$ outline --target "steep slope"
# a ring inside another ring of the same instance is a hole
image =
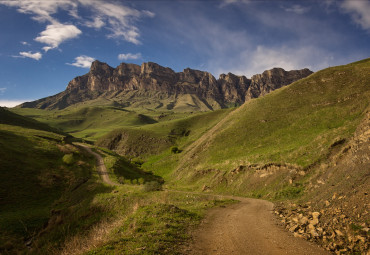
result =
[[[365,117],[357,128],[353,137],[347,141],[342,141],[344,146],[338,146],[331,151],[331,155],[318,166],[311,170],[311,176],[306,181],[306,189],[299,205],[290,203],[286,203],[278,206],[276,213],[280,215],[287,228],[294,232],[296,236],[318,242],[328,250],[353,254],[366,254],[369,248],[370,234],[369,230],[370,216],[368,212],[368,192],[370,188],[369,172],[370,168],[370,107],[366,113]],[[295,222],[294,219],[306,217],[308,219],[312,216],[310,212],[319,212],[319,218],[315,227],[310,226],[304,220]]]
[[[369,60],[348,65],[326,69],[263,97],[248,102],[228,116],[218,128],[217,133],[213,130],[205,134],[204,141],[194,148],[184,151],[182,162],[188,162],[180,168],[195,167],[199,169],[212,166],[223,170],[237,168],[240,164],[245,165],[256,163],[288,163],[303,167],[311,165],[324,157],[335,142],[350,137],[359,123],[369,102]]]
[[[210,73],[187,68],[182,72],[176,73],[172,69],[150,62],[140,65],[122,63],[117,68],[113,68],[105,63],[94,61],[91,66],[89,73],[75,78],[69,83],[65,91],[53,96],[22,104],[21,107],[47,109],[63,109],[71,105],[82,102],[101,98],[111,105],[135,108],[144,108],[164,110],[191,111],[200,111],[218,109],[241,104],[250,99],[264,95],[273,90],[310,75],[311,71],[307,69],[288,71],[278,68],[266,71],[249,79],[244,76],[237,76],[233,74],[222,74],[217,81]]]
[[[18,251],[26,249],[48,223],[51,216],[51,209],[55,209],[56,203],[63,195],[74,190],[90,179],[90,158],[80,153],[72,146],[64,143],[66,136],[52,132],[53,129],[44,124],[10,112],[5,109],[0,109],[0,210],[0,254],[14,254]],[[66,163],[62,158],[69,153],[73,161]]]
[[[156,162],[142,165],[155,172],[165,173],[171,187],[184,189],[254,197],[285,201],[275,211],[283,224],[297,237],[317,242],[328,250],[336,253],[367,254],[369,247],[369,230],[368,193],[370,186],[369,171],[370,157],[369,137],[370,77],[370,58],[347,65],[328,68],[258,99],[251,100],[232,112],[179,154],[162,157]]]

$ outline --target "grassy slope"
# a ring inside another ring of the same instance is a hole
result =
[[[107,147],[114,150],[123,155],[134,157],[140,156],[142,158],[146,159],[152,155],[157,155],[162,153],[166,154],[171,146],[175,145],[181,148],[184,147],[193,142],[225,116],[234,109],[227,109],[204,113],[197,113],[184,115],[182,114],[169,114],[163,117],[160,122],[148,125],[137,127],[128,127],[112,131],[106,135],[97,140],[97,144],[100,146]]]
[[[262,98],[251,100],[227,116],[216,128],[210,130],[197,142],[185,149],[181,156],[176,155],[168,157],[152,164],[151,169],[160,169],[164,166],[169,165],[166,169],[167,173],[177,169],[172,176],[183,184],[187,182],[194,183],[193,176],[198,176],[197,181],[202,178],[197,174],[208,169],[214,169],[215,173],[229,171],[241,165],[247,166],[254,163],[260,164],[273,163],[288,163],[304,169],[326,157],[336,142],[350,137],[361,120],[370,100],[369,80],[370,66],[370,59],[343,66],[329,68],[318,72],[306,78],[274,92]],[[198,183],[198,187],[212,181],[208,177]],[[229,187],[229,193],[234,189]],[[275,182],[282,181],[278,178]]]
[[[115,187],[104,185],[95,171],[95,159],[74,146],[63,142],[63,135],[37,129],[38,126],[49,130],[45,125],[2,110],[2,122],[13,123],[17,125],[0,124],[0,170],[0,254],[26,253],[31,254],[49,254],[90,252],[90,254],[176,254],[178,247],[172,244],[187,240],[188,236],[184,231],[190,226],[197,223],[207,207],[219,205],[212,196],[192,195],[163,191],[150,192],[151,181],[161,182],[161,178],[145,172],[109,150],[104,150],[105,160],[113,180],[119,181],[122,177],[131,182]],[[62,157],[67,154],[73,154],[73,162],[66,163]],[[149,184],[138,185],[140,180]]]
[[[79,106],[70,107],[61,111],[49,111],[36,109],[20,108],[15,108],[11,110],[17,113],[30,117],[31,117],[41,122],[43,122],[55,128],[71,134],[77,137],[87,139],[92,141],[113,129],[125,126],[139,126],[156,122],[155,120],[145,115],[122,109],[109,106],[87,106],[83,105]]]
[[[329,68],[260,99],[253,100],[235,110],[218,111],[192,116],[188,114],[170,114],[160,119],[158,123],[149,124],[139,127],[132,127],[132,122],[123,122],[119,125],[131,126],[132,136],[139,133],[160,137],[172,137],[172,142],[185,151],[178,154],[172,154],[166,149],[160,154],[147,157],[142,169],[151,171],[180,188],[189,187],[193,189],[208,185],[215,191],[279,199],[284,198],[294,198],[300,194],[310,176],[309,167],[326,157],[336,146],[351,137],[369,103],[369,87],[370,59],[344,66]],[[62,247],[69,253],[85,251],[92,254],[176,254],[177,250],[173,243],[185,241],[187,236],[183,234],[187,226],[197,223],[205,208],[213,206],[212,197],[204,195],[191,195],[167,191],[157,192],[144,192],[141,185],[126,184],[116,187],[107,187],[96,181],[98,177],[93,175],[88,181],[70,193],[65,193],[57,204],[47,229],[48,236],[42,235],[34,248],[35,253],[48,252],[56,253]],[[145,172],[135,172],[127,161],[115,157],[113,153],[108,152],[106,161],[110,167],[111,174],[117,181],[120,176],[131,180],[148,177]],[[94,107],[87,111],[89,118],[85,120],[95,125],[101,110],[109,117],[114,115],[109,107]],[[265,164],[270,162],[279,163],[289,163],[295,166],[261,168],[251,167],[251,163]],[[63,111],[63,121],[79,117],[84,108],[77,108],[74,115]],[[42,111],[38,113],[38,118],[52,122],[56,119],[49,114],[60,114]],[[88,133],[91,126],[77,123],[80,134]],[[246,167],[247,171],[234,175],[229,172],[240,165]],[[102,134],[115,125],[105,121],[107,130],[103,130]],[[261,177],[269,171],[275,171],[274,176]],[[298,178],[296,173],[302,169],[304,176]],[[139,147],[147,145],[151,140],[145,140]],[[154,118],[158,113],[154,112],[147,115]],[[293,182],[289,187],[289,177]],[[97,129],[102,130],[104,125]]]

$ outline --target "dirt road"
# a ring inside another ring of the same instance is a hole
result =
[[[185,254],[198,255],[215,254],[230,255],[228,254],[236,255],[249,254],[253,255],[284,254],[300,255],[305,254],[331,254],[319,247],[302,239],[295,237],[280,226],[277,225],[277,219],[272,215],[273,204],[267,201],[254,199],[240,198],[230,197],[241,201],[240,203],[229,206],[225,208],[215,208],[210,210],[202,224],[195,232],[192,236],[193,241],[189,246],[185,248]]]
[[[103,158],[97,153],[93,152],[90,147],[87,146],[83,144],[75,144],[80,147],[81,147],[96,158],[96,165],[98,174],[102,177],[102,180],[106,183],[110,185],[117,185],[117,184],[110,180],[107,169],[106,169]]]

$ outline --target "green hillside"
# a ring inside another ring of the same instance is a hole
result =
[[[168,152],[171,146],[178,146],[180,149],[187,146],[196,140],[209,129],[216,124],[230,112],[235,109],[226,109],[203,113],[194,113],[185,115],[181,113],[172,113],[162,114],[160,119],[157,123],[135,127],[128,127],[114,130],[99,138],[96,143],[97,145],[114,150],[122,155],[145,158],[165,152]]]
[[[207,208],[233,201],[214,201],[214,194],[229,194],[280,201],[293,201],[298,204],[315,202],[311,205],[318,211],[325,210],[333,216],[339,209],[348,216],[334,223],[330,217],[325,224],[348,235],[369,236],[356,230],[366,226],[366,199],[369,186],[366,143],[368,135],[370,91],[370,58],[350,65],[328,68],[258,99],[251,100],[239,107],[208,112],[186,112],[133,109],[118,105],[102,104],[96,101],[54,111],[20,108],[8,110],[0,108],[0,188],[0,237],[0,253],[9,254],[20,252],[35,254],[179,254],[179,244],[189,240],[188,228],[199,223]],[[74,144],[68,144],[65,132],[96,143],[94,150],[103,156],[111,179],[119,185],[111,186],[102,182],[96,170],[95,159]],[[353,246],[352,250],[363,251],[366,245],[340,237],[340,241]],[[174,190],[192,191],[187,194]],[[339,193],[342,200],[334,201]],[[348,232],[349,217],[352,230]],[[193,191],[203,191],[199,195]]]
[[[26,108],[16,108],[12,109],[13,112],[34,118],[36,120],[47,124],[56,129],[69,133],[73,136],[93,141],[112,130],[124,126],[140,126],[158,122],[150,117],[143,114],[140,114],[120,108],[108,106],[89,106],[83,105],[81,106],[74,106],[61,111],[51,111]]]
[[[177,254],[179,247],[172,244],[186,241],[190,236],[182,234],[192,225],[198,224],[206,208],[230,203],[215,200],[214,196],[192,195],[156,190],[161,189],[162,178],[140,168],[139,160],[136,166],[126,159],[109,150],[97,150],[103,156],[111,179],[120,185],[113,186],[103,183],[96,170],[95,159],[84,150],[73,144],[66,143],[65,135],[52,132],[53,128],[28,118],[13,113],[1,108],[0,144],[0,254],[71,254],[91,251],[94,254],[116,253],[121,254],[142,254],[140,247],[145,246],[148,254],[156,254],[160,252],[166,254]],[[156,235],[142,235],[153,231]],[[154,220],[153,215],[159,215]]]
[[[166,171],[173,171],[173,178],[181,180],[181,184],[186,180],[193,184],[197,182],[198,186],[215,181],[209,178],[228,173],[240,166],[247,167],[256,164],[260,165],[273,164],[281,165],[289,164],[298,170],[304,170],[328,156],[333,147],[340,145],[350,138],[364,115],[370,101],[370,58],[362,61],[343,66],[325,69],[295,83],[271,93],[264,97],[252,100],[232,112],[195,142],[183,150],[181,156],[177,155],[169,156],[166,160],[162,159],[157,163],[151,163],[149,169],[159,169],[167,165],[172,165]],[[202,172],[207,172],[208,169],[214,169],[203,176],[206,178],[202,181]]]

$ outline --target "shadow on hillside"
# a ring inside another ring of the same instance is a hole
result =
[[[162,177],[155,175],[151,172],[147,172],[141,169],[139,164],[137,165],[133,164],[121,156],[120,159],[115,163],[113,167],[113,171],[117,178],[120,183],[125,183],[140,184],[140,182],[145,183],[153,181],[160,183],[164,183],[164,181]]]
[[[113,188],[105,185],[98,181],[99,177],[93,176],[91,167],[95,164],[95,159],[82,153],[76,153],[76,159],[73,165],[66,165],[62,160],[64,153],[57,148],[57,144],[62,144],[35,134],[18,134],[5,130],[0,130],[0,229],[2,229],[0,236],[0,254],[11,254],[20,253],[30,249],[35,253],[45,254],[45,250],[39,250],[35,247],[50,247],[54,249],[60,247],[66,238],[91,228],[99,222],[106,215],[106,210],[93,202],[96,197],[106,193],[112,192]]]

